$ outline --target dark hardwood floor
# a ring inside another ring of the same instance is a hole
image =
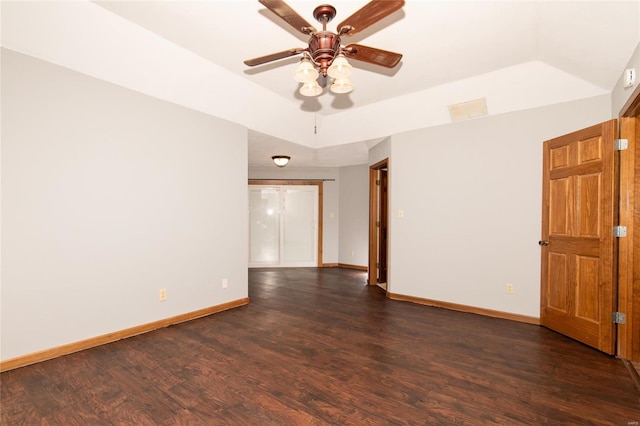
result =
[[[250,305],[1,374],[1,425],[321,425],[495,424],[504,425],[638,425],[640,421],[640,395],[622,362],[542,327],[390,300],[379,287],[365,285],[365,273],[353,270],[304,268],[296,269],[252,269],[249,273]]]

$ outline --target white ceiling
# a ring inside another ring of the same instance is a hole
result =
[[[333,166],[366,163],[368,147],[396,132],[449,122],[447,104],[485,97],[491,114],[611,92],[640,39],[640,1],[407,1],[404,8],[354,37],[345,37],[342,44],[359,43],[404,54],[401,63],[392,70],[352,60],[354,92],[346,95],[323,94],[316,98],[305,98],[297,93],[298,85],[292,78],[299,56],[251,68],[244,65],[242,60],[306,45],[306,38],[254,0],[207,1],[29,2],[2,2],[2,45],[152,95],[243,124],[250,129],[249,164],[268,164],[272,154],[290,154],[298,165]],[[366,0],[336,0],[337,17],[327,27],[334,32],[335,26],[365,4]],[[316,28],[320,27],[311,12],[321,2],[293,0],[286,2]],[[205,74],[217,76],[213,82],[199,83],[194,70],[200,66]]]

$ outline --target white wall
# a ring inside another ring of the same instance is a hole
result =
[[[617,83],[612,92],[612,116],[617,118],[622,111],[625,104],[629,99],[640,83],[640,42],[636,48],[625,69],[625,70],[631,68],[635,69],[636,75],[635,83],[632,87],[624,88],[624,70],[622,71]]]
[[[340,206],[339,223],[339,263],[368,267],[368,233],[369,211],[369,168],[367,164],[340,168],[339,181],[339,202]]]
[[[4,360],[247,297],[247,133],[246,128],[108,83],[8,50],[2,50],[2,223],[1,356]],[[158,302],[159,288],[168,289],[168,301]],[[230,281],[227,289],[220,288],[223,277]]]
[[[369,165],[373,165],[378,163],[390,157],[391,149],[391,142],[390,138],[386,138],[386,139],[377,144],[370,149],[369,154]]]
[[[339,168],[297,168],[290,165],[283,168],[279,168],[275,166],[269,167],[249,167],[249,179],[331,179],[323,183],[323,263],[327,264],[338,263],[339,224],[339,187],[338,182],[339,172]],[[247,190],[245,182],[245,195]],[[248,221],[246,224],[248,228]]]
[[[541,229],[542,141],[610,119],[611,98],[609,94],[582,100],[451,124],[394,135],[391,139],[390,182],[390,227],[389,290],[394,293],[535,317],[539,317],[540,271],[540,253],[538,245]],[[514,284],[515,292],[512,296],[505,293],[506,282]],[[405,212],[401,220],[396,213],[399,208]]]

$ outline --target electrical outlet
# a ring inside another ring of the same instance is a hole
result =
[[[354,252],[352,249],[350,252],[350,256],[353,257],[354,256]]]
[[[225,277],[223,280],[222,278],[222,288],[225,289],[223,288],[228,288],[228,281]]]
[[[505,289],[507,294],[513,294],[514,292],[514,285],[510,283],[507,283],[506,285],[506,289]]]
[[[159,301],[166,301],[167,299],[167,289],[165,288],[159,290]]]

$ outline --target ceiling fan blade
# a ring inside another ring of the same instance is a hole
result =
[[[251,59],[245,60],[244,64],[248,66],[254,66],[281,59],[296,55],[301,53],[306,49],[302,48],[294,48],[283,51]]]
[[[343,48],[343,51],[348,58],[383,66],[388,68],[392,68],[396,66],[402,58],[402,54],[397,53],[357,44],[349,44]]]
[[[303,18],[288,5],[284,1],[274,0],[259,0],[259,2],[301,33],[306,34],[315,33],[316,29]]]
[[[372,0],[341,23],[337,27],[341,35],[352,35],[365,29],[403,7],[406,2],[403,0]]]

